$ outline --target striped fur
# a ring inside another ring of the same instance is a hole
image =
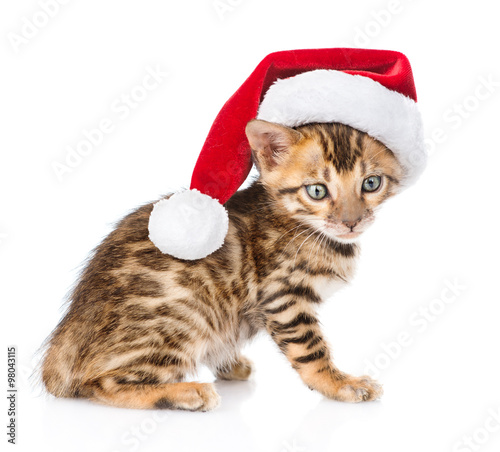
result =
[[[362,230],[373,221],[374,212],[381,202],[396,193],[403,172],[390,150],[365,134],[340,124],[311,124],[293,130],[260,121],[252,121],[246,131],[262,176],[251,186],[235,194],[226,205],[230,219],[229,232],[223,247],[208,257],[195,261],[182,261],[161,253],[148,239],[148,220],[153,204],[145,205],[123,219],[109,236],[95,249],[72,294],[68,311],[49,339],[42,366],[42,377],[48,391],[58,397],[79,397],[118,407],[210,410],[220,403],[214,385],[185,381],[186,375],[195,371],[200,364],[207,364],[220,379],[248,379],[252,365],[240,352],[242,345],[260,331],[267,331],[307,385],[330,398],[352,402],[376,399],[381,393],[381,387],[367,377],[355,378],[341,372],[333,364],[330,350],[323,337],[316,313],[326,287],[339,287],[351,278],[359,249],[353,240],[336,238],[355,228]],[[360,191],[362,180],[370,174],[383,174],[384,184],[377,193],[367,194]],[[315,182],[328,186],[329,196],[320,202],[309,198],[304,187]]]

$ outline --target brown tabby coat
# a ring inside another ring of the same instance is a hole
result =
[[[96,249],[71,297],[69,310],[50,338],[42,366],[42,377],[48,391],[58,397],[80,397],[115,406],[134,408],[171,408],[208,411],[220,403],[214,384],[182,381],[201,364],[206,364],[222,379],[248,379],[252,364],[240,354],[240,347],[261,329],[268,332],[307,385],[332,399],[351,402],[377,399],[382,393],[381,387],[368,377],[355,378],[342,372],[333,365],[330,350],[323,337],[315,311],[323,296],[351,278],[358,252],[354,238],[372,222],[374,211],[384,200],[397,192],[403,172],[392,152],[366,134],[340,124],[312,124],[291,129],[262,121],[251,121],[247,127],[247,134],[261,176],[252,186],[235,194],[226,204],[230,220],[229,232],[222,248],[202,260],[183,261],[161,253],[148,238],[148,222],[152,204],[145,205],[123,219],[116,228]],[[361,191],[363,180],[373,174],[382,176],[382,185],[375,193]],[[305,185],[324,184],[329,193],[323,200],[314,200],[306,193]]]

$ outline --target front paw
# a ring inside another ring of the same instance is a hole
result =
[[[383,393],[383,389],[381,385],[370,377],[369,376],[353,377],[346,374],[346,378],[337,382],[337,387],[334,393],[331,397],[336,400],[347,402],[355,403],[375,400],[381,397]]]

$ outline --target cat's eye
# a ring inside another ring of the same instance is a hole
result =
[[[308,185],[306,186],[306,190],[308,194],[312,199],[316,200],[320,200],[324,198],[328,194],[327,189],[325,185],[319,184],[314,184],[312,185]]]
[[[381,177],[379,176],[370,176],[363,181],[362,187],[363,191],[368,192],[373,192],[377,190],[380,187],[381,183]]]

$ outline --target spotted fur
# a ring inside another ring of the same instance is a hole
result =
[[[183,261],[161,253],[148,238],[148,221],[153,204],[145,205],[123,219],[109,236],[95,249],[72,294],[68,311],[49,339],[42,366],[43,381],[49,392],[59,397],[87,398],[96,402],[122,407],[209,410],[219,405],[219,398],[214,385],[185,381],[186,375],[195,371],[200,364],[207,364],[220,379],[248,379],[252,365],[240,352],[242,345],[260,331],[267,331],[306,384],[330,398],[351,402],[374,399],[381,395],[381,387],[368,377],[355,378],[334,367],[330,350],[324,339],[316,314],[326,289],[339,287],[351,278],[359,251],[356,241],[345,237],[364,230],[373,220],[375,210],[384,200],[396,193],[403,173],[391,151],[367,135],[342,124],[312,124],[292,129],[261,121],[251,121],[247,127],[247,135],[261,176],[250,187],[235,194],[226,204],[230,220],[228,235],[222,248],[202,260]],[[362,180],[373,173],[382,176],[384,181],[377,193],[362,193]],[[319,183],[328,187],[328,196],[320,201],[310,199],[304,186]]]

